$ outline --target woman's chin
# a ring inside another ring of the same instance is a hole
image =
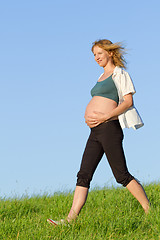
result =
[[[99,63],[99,66],[104,68],[106,66],[102,63]]]

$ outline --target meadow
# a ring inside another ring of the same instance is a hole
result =
[[[56,240],[102,240],[106,239],[111,240],[160,240],[160,183],[155,183],[144,186],[145,189],[151,203],[151,209],[148,215],[145,214],[141,206],[125,188],[107,188],[91,190],[88,196],[88,199],[84,207],[76,221],[69,226],[51,226],[46,220],[50,218],[57,220],[65,218],[71,206],[73,197],[73,193],[69,192],[63,193],[56,193],[52,196],[48,195],[38,196],[7,199],[1,199],[0,204],[0,240],[18,239],[25,240],[55,239]]]

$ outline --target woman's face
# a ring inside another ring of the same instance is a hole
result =
[[[112,58],[111,54],[110,54],[105,50],[97,46],[94,46],[93,51],[93,55],[94,53],[95,60],[99,65],[100,66],[104,68],[109,62],[112,62]]]

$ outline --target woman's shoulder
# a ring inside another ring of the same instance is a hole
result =
[[[121,83],[129,81],[129,82],[132,81],[131,78],[130,74],[124,69],[120,67],[116,66],[114,70],[113,77],[113,79],[117,82]]]
[[[125,92],[131,91],[129,92],[135,93],[135,88],[133,84],[133,82],[128,72],[125,70],[119,67],[116,67],[114,72],[113,79],[118,89],[121,89],[121,91],[127,93]]]
[[[113,74],[117,75],[115,74],[128,74],[128,72],[124,69],[118,66],[116,66],[113,73]]]

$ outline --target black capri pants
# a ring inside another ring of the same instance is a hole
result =
[[[105,122],[97,126],[98,127],[91,128],[91,132],[86,145],[82,159],[80,170],[77,175],[77,186],[80,186],[88,188],[90,187],[90,183],[92,179],[94,173],[104,153],[105,153],[114,176],[117,182],[121,184],[126,187],[130,181],[134,179],[134,178],[128,171],[122,145],[123,137],[123,132],[120,125],[118,120],[112,120],[114,121]]]

